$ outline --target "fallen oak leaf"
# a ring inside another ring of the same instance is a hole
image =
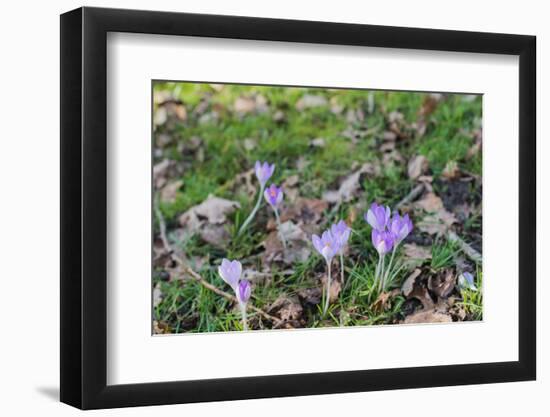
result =
[[[430,248],[417,245],[413,243],[407,243],[403,245],[405,257],[406,256],[412,260],[422,261],[426,260],[431,259],[432,255]]]
[[[271,305],[267,311],[268,313],[278,315],[281,320],[286,321],[295,321],[299,320],[302,316],[303,308],[297,296],[289,296],[285,294],[281,294]]]
[[[443,203],[440,197],[438,197],[435,193],[431,192],[427,192],[420,200],[417,201],[412,205],[416,208],[418,208],[430,213],[431,212],[436,212],[444,208]]]
[[[406,317],[403,323],[406,324],[436,323],[448,323],[452,322],[452,318],[450,315],[432,310],[425,311],[421,310],[410,315]]]
[[[194,234],[199,234],[203,240],[215,246],[220,247],[228,240],[230,236],[224,225],[227,220],[227,215],[232,213],[241,205],[237,202],[209,195],[207,199],[200,204],[189,209],[179,217],[179,222],[182,227],[182,239]]]
[[[323,194],[323,199],[330,203],[334,203],[338,204],[350,201],[360,189],[362,176],[377,176],[380,172],[380,167],[372,163],[366,162],[360,168],[347,177],[342,181],[338,190],[332,190],[328,191]]]
[[[452,225],[457,222],[456,217],[451,213],[443,209],[442,209],[435,213],[425,216],[417,225],[419,230],[427,233],[431,235],[443,235],[447,233]]]
[[[165,203],[173,203],[176,201],[176,197],[177,193],[183,184],[183,180],[177,180],[172,182],[171,182],[166,185],[161,189],[160,194],[160,200]]]
[[[417,267],[407,278],[404,282],[401,288],[402,293],[407,297],[409,297],[413,290],[415,282],[417,278],[421,273],[421,270]]]
[[[447,298],[451,294],[455,287],[456,281],[456,277],[452,270],[449,269],[435,275],[431,275],[428,279],[428,288],[439,298]]]
[[[423,155],[418,155],[411,158],[408,163],[407,171],[409,178],[414,180],[418,179],[421,175],[426,173],[428,169],[428,162],[427,158]]]
[[[296,103],[296,109],[300,111],[305,109],[319,107],[323,107],[328,105],[328,101],[325,97],[321,95],[316,95],[306,94],[300,98]]]

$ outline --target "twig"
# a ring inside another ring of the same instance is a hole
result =
[[[236,297],[222,290],[211,284],[184,262],[180,257],[176,255],[167,238],[165,221],[159,208],[157,199],[155,199],[154,210],[159,223],[160,235],[164,248],[180,266],[183,272],[185,272],[197,281],[204,287],[221,296],[235,303],[239,302]],[[248,303],[247,307],[251,310],[259,314],[266,319],[273,322],[277,328],[283,326],[287,328],[293,328],[291,325],[276,317],[269,314],[263,310]]]
[[[456,243],[465,254],[476,263],[481,264],[482,262],[482,255],[461,238],[453,231],[448,231],[447,235],[447,239],[451,242]]]
[[[413,201],[422,194],[422,193],[425,189],[425,185],[423,183],[419,184],[411,190],[409,194],[402,199],[396,206],[396,209],[400,209],[403,206]]]

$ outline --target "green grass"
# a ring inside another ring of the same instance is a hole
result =
[[[166,92],[185,103],[188,119],[169,127],[159,126],[157,133],[167,133],[175,140],[171,145],[159,150],[155,162],[168,158],[186,164],[180,178],[184,184],[172,203],[161,202],[160,208],[170,231],[178,227],[178,216],[203,200],[210,194],[239,201],[242,207],[231,216],[227,228],[232,240],[225,248],[217,248],[204,242],[196,235],[182,242],[169,234],[174,243],[189,259],[202,258],[207,260],[199,272],[211,283],[227,290],[215,271],[223,257],[234,259],[254,259],[265,236],[264,231],[253,227],[240,237],[236,232],[256,201],[236,193],[228,185],[236,175],[252,167],[256,160],[276,161],[277,167],[271,182],[279,183],[290,175],[299,174],[299,192],[302,197],[320,198],[325,190],[334,188],[338,180],[351,172],[351,167],[382,160],[379,149],[390,112],[401,112],[407,126],[417,120],[426,95],[418,93],[352,90],[295,89],[254,86],[226,86],[220,91],[208,84],[155,83],[154,92]],[[416,184],[407,177],[406,160],[418,154],[426,155],[431,173],[437,180],[448,161],[456,161],[462,170],[481,175],[481,154],[467,159],[467,152],[473,144],[472,132],[479,126],[481,114],[481,96],[469,101],[458,95],[448,95],[427,118],[427,126],[423,137],[417,137],[414,132],[408,132],[409,138],[398,141],[397,148],[405,162],[381,166],[381,176],[363,179],[361,195],[358,200],[340,206],[337,211],[326,213],[326,225],[338,218],[349,218],[352,204],[376,201],[392,206],[403,198]],[[306,309],[304,315],[309,327],[344,325],[366,325],[392,323],[403,318],[401,308],[405,298],[397,296],[387,310],[380,311],[373,306],[378,295],[373,283],[376,255],[370,243],[370,230],[358,212],[350,245],[355,257],[346,261],[346,280],[338,302],[331,304],[328,317],[323,318],[317,306]],[[172,332],[228,331],[241,328],[240,315],[227,301],[192,280],[165,282],[155,273],[152,283],[161,287],[163,299],[154,309],[154,320],[167,324]],[[302,289],[316,287],[315,276],[325,268],[321,258],[312,255],[305,263],[294,265],[291,276],[274,269],[271,278],[256,284],[253,296],[255,306],[265,309],[282,294],[295,295]],[[269,103],[269,111],[241,116],[230,110],[236,98],[260,93]],[[446,241],[433,243],[430,267],[435,270],[453,266],[458,249]],[[328,106],[297,111],[296,104],[305,93],[325,96]],[[464,305],[474,317],[481,317],[481,295],[463,291]],[[185,149],[192,137],[200,137],[203,142],[203,159]],[[464,231],[480,230],[482,217],[477,215],[465,220]],[[362,137],[354,143],[344,133],[348,128],[362,132]],[[353,121],[347,120],[347,108],[363,113],[364,118]],[[310,140],[323,137],[326,146],[320,148],[310,147]],[[346,108],[340,115],[330,111],[331,103],[335,102]],[[285,122],[274,120],[273,113],[280,110],[285,114]],[[208,104],[202,115],[195,112],[205,98]],[[394,286],[399,286],[406,275],[404,271],[395,278]],[[202,116],[216,110],[218,117],[206,121]],[[245,139],[251,139],[257,144],[252,150],[245,147]],[[300,172],[296,166],[300,158],[309,162]],[[251,312],[250,321],[258,321],[257,315]]]

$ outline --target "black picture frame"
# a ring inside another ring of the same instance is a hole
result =
[[[536,376],[536,134],[535,126],[536,90],[536,38],[531,36],[288,20],[96,8],[84,7],[61,15],[61,370],[61,401],[79,408],[88,409],[290,396],[534,380]],[[507,362],[334,372],[136,384],[108,386],[106,382],[107,370],[107,180],[106,41],[108,32],[120,32],[328,44],[514,55],[519,56],[519,292],[519,361]]]

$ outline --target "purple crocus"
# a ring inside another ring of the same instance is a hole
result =
[[[263,188],[273,173],[275,168],[275,164],[271,164],[271,165],[267,162],[265,162],[261,163],[260,161],[256,161],[255,166],[255,173],[262,187]]]
[[[278,187],[274,184],[271,184],[271,186],[267,188],[264,192],[264,196],[266,201],[273,207],[275,207],[279,205],[283,199],[283,193],[282,188]]]
[[[218,272],[221,277],[227,284],[231,286],[237,294],[237,287],[241,276],[242,270],[242,266],[240,262],[236,260],[230,261],[224,258],[221,264],[218,268]]]
[[[372,203],[371,208],[365,213],[364,218],[373,228],[381,232],[385,230],[389,222],[391,214],[390,208],[387,206],[378,205],[377,203]]]
[[[312,243],[316,250],[325,258],[327,265],[327,281],[324,306],[323,311],[323,316],[325,316],[328,310],[330,294],[331,280],[331,262],[333,258],[340,250],[339,240],[332,234],[330,230],[325,230],[320,237],[317,235],[312,235]]]
[[[351,228],[349,228],[344,220],[340,220],[339,222],[331,226],[330,231],[337,242],[339,247],[340,251],[342,251],[349,239],[351,232]]]
[[[477,288],[474,282],[474,276],[469,272],[464,272],[459,276],[458,280],[458,284],[461,289],[468,289],[473,291],[477,291]]]
[[[246,304],[250,298],[251,292],[251,285],[249,281],[244,279],[239,282],[237,295],[238,299],[241,304]]]
[[[372,229],[372,242],[374,246],[378,252],[380,256],[382,256],[389,252],[393,248],[394,242],[391,232],[385,231],[380,231],[376,229]]]
[[[247,316],[246,312],[247,306],[251,293],[251,285],[249,281],[245,279],[241,280],[242,266],[240,262],[236,260],[231,261],[224,258],[218,269],[218,272],[221,277],[234,291],[240,307],[241,313],[243,330],[248,330]]]
[[[269,179],[273,174],[275,168],[275,164],[270,164],[266,162],[261,163],[260,161],[256,161],[255,166],[255,173],[260,183],[260,191],[255,205],[251,212],[241,226],[238,232],[239,235],[242,234],[247,227],[253,219],[258,211],[261,205],[262,201],[262,195],[266,184]]]
[[[322,233],[321,238],[317,235],[312,235],[312,241],[313,245],[318,252],[324,257],[327,263],[330,263],[333,257],[337,254],[340,249],[338,242],[334,237],[330,230],[327,230]]]
[[[396,212],[391,220],[388,228],[392,235],[394,241],[395,247],[404,240],[412,230],[413,226],[412,222],[407,213],[402,217]]]

